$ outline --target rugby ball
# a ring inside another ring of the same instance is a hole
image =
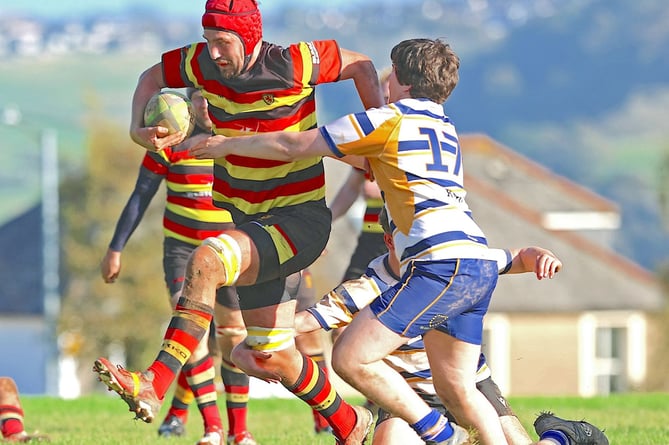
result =
[[[163,91],[153,95],[145,107],[144,116],[144,123],[145,127],[149,127],[160,126],[168,129],[168,134],[173,134],[182,131],[187,139],[194,130],[195,124],[195,117],[191,101],[184,95],[178,92],[172,91]]]

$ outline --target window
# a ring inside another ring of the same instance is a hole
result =
[[[582,396],[605,395],[613,393],[626,391],[643,382],[646,374],[646,321],[641,313],[633,312],[601,312],[584,314],[579,321],[579,392]]]
[[[626,366],[627,359],[626,356],[628,329],[621,327],[597,327],[595,331],[595,362],[596,388],[597,394],[604,395],[617,392],[623,392],[627,390]]]

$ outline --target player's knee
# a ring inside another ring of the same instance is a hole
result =
[[[192,261],[202,262],[203,266],[209,265],[212,258],[211,252],[215,253],[215,257],[222,266],[225,272],[225,276],[220,284],[223,286],[230,286],[235,284],[241,271],[242,258],[241,249],[239,245],[235,239],[229,235],[224,233],[214,237],[210,237],[204,240],[201,247],[197,249],[192,256]]]
[[[341,348],[333,348],[331,359],[331,366],[334,372],[338,375],[345,379],[349,376],[356,374],[355,368],[355,364],[350,360],[350,356],[344,351],[341,350]]]

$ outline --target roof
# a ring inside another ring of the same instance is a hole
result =
[[[465,185],[468,191],[467,200],[474,217],[485,233],[491,247],[514,248],[536,245],[550,249],[562,260],[564,268],[552,281],[538,280],[531,274],[501,277],[490,309],[494,312],[543,312],[548,311],[571,312],[591,310],[635,310],[652,311],[662,309],[664,302],[659,282],[653,274],[636,263],[616,253],[606,245],[589,238],[580,231],[552,230],[546,227],[544,216],[547,211],[592,211],[613,214],[618,212],[617,206],[592,191],[556,174],[486,137],[478,135],[465,135],[460,138],[465,168]],[[504,174],[490,175],[490,164],[506,165]]]

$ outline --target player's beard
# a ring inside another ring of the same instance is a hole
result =
[[[241,74],[242,70],[242,66],[237,65],[236,63],[230,60],[222,59],[217,59],[217,61],[224,61],[228,63],[223,66],[217,64],[220,73],[223,78],[228,79],[232,79],[237,77]]]

